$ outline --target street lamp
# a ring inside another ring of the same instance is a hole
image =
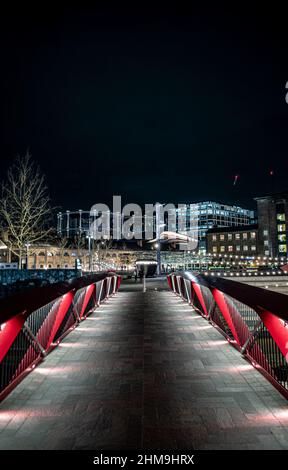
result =
[[[89,262],[89,272],[91,272],[91,263],[92,265],[91,260],[91,236],[90,234],[85,237],[88,238],[88,246]]]
[[[155,245],[157,252],[156,251],[157,267],[157,274],[160,275],[161,273],[161,227],[165,227],[165,223],[161,223],[161,206],[163,205],[157,202],[155,205],[156,219],[156,245]]]

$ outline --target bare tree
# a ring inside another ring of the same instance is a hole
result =
[[[3,230],[7,232],[10,250],[18,257],[20,268],[23,255],[30,244],[34,244],[47,238],[53,229],[46,224],[51,216],[50,200],[44,178],[39,169],[33,162],[28,151],[24,157],[18,156],[8,171],[6,180],[2,184],[2,189],[0,201],[0,214]]]
[[[102,264],[109,262],[108,261],[108,255],[113,245],[113,243],[112,239],[102,239],[100,240],[93,240],[92,250],[95,258],[96,258],[96,263],[100,268]]]
[[[69,241],[67,237],[57,237],[56,239],[55,237],[56,245],[59,249],[59,260],[60,268],[62,268],[64,263],[63,264],[64,254],[67,248],[70,248]]]

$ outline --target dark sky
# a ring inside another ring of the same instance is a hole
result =
[[[0,29],[1,65],[0,85],[1,99],[1,178],[17,153],[24,153],[28,147],[46,175],[53,203],[63,209],[88,209],[96,202],[110,202],[113,194],[121,194],[126,202],[150,203],[157,200],[174,203],[213,199],[253,206],[252,197],[271,191],[272,185],[277,190],[287,189],[288,106],[285,101],[285,85],[288,80],[287,28],[284,11],[263,11],[263,6],[258,15],[245,11],[213,10],[206,5],[205,10],[178,11],[169,6],[161,11],[112,8],[78,9],[70,7],[38,11],[18,10],[2,13]],[[274,183],[268,178],[271,167],[275,171]],[[240,174],[239,182],[233,187],[234,174]]]

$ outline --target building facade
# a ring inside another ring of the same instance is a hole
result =
[[[288,192],[284,192],[282,193],[274,194],[263,197],[259,197],[255,198],[257,203],[258,223],[259,230],[258,237],[258,250],[260,255],[274,257],[287,257],[287,245],[288,229],[287,225],[288,215]]]
[[[193,224],[192,233],[195,232],[198,243],[196,251],[202,253],[206,253],[206,234],[209,229],[216,227],[228,227],[245,226],[253,223],[255,215],[253,211],[238,206],[212,201],[206,201],[202,202],[185,204],[183,208],[176,208],[176,213],[175,222],[169,223],[168,227],[169,210],[164,215],[164,223],[161,231],[168,229],[177,233],[186,234],[191,234],[191,224]],[[94,220],[89,211],[68,211],[57,214],[57,231],[59,236],[63,236],[70,238],[88,233],[89,227]],[[156,236],[156,221],[154,216],[152,222],[153,226],[153,236]],[[145,224],[147,224],[147,220],[143,217],[142,225],[143,229],[143,240],[145,243],[144,230]],[[113,233],[113,219],[111,216],[111,222],[110,226],[111,234]],[[137,244],[141,246],[141,240],[137,240]]]
[[[207,247],[207,252],[211,254],[224,255],[254,256],[259,254],[258,243],[258,224],[249,224],[251,225],[232,227],[210,229],[207,233],[206,237]]]

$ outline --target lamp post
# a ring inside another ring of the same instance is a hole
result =
[[[88,238],[88,248],[89,264],[89,272],[91,272],[91,236],[90,234],[85,238]]]
[[[156,219],[156,245],[155,245],[157,252],[156,250],[157,268],[157,275],[161,275],[161,237],[160,239],[161,233],[161,227],[165,227],[165,223],[161,223],[161,206],[163,205],[157,202],[155,205]]]

